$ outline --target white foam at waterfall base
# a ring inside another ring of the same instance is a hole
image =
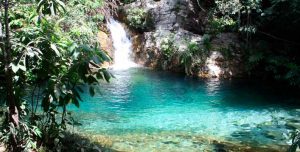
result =
[[[114,63],[111,67],[115,70],[125,70],[132,67],[136,67],[137,65],[133,62],[132,61],[130,57],[130,53],[132,52],[132,43],[127,35],[127,34],[122,24],[111,18],[108,23],[107,26],[111,33],[112,38],[113,42],[114,52],[115,50],[114,57]]]

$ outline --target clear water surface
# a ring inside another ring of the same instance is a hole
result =
[[[270,147],[283,145],[287,145],[290,132],[299,125],[299,119],[300,107],[290,103],[298,99],[286,93],[288,90],[275,89],[271,86],[254,83],[248,81],[232,80],[219,81],[214,79],[210,80],[203,80],[187,77],[173,73],[154,71],[141,68],[133,68],[133,69],[122,71],[112,71],[116,78],[109,83],[101,83],[97,89],[97,93],[94,97],[90,97],[88,93],[82,94],[84,102],[82,102],[79,110],[73,106],[69,107],[74,112],[75,118],[83,124],[77,127],[80,132],[103,135],[120,136],[134,134],[149,134],[167,132],[175,133],[178,132],[185,133],[189,135],[205,136],[254,146],[261,146]]]

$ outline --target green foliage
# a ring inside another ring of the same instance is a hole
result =
[[[212,46],[211,45],[211,36],[207,34],[204,34],[203,37],[203,45],[206,50],[210,50]]]
[[[278,80],[285,81],[294,86],[300,86],[300,74],[299,70],[300,64],[299,51],[299,40],[300,28],[299,30],[300,23],[299,18],[300,2],[296,0],[284,1],[275,0],[271,0],[270,5],[263,9],[263,17],[260,18],[260,34],[258,38],[264,40],[265,42],[270,44],[268,50],[264,50],[264,59],[260,65],[264,67],[265,73],[272,74],[274,78]],[[258,47],[261,48],[261,46]]]
[[[30,2],[18,3],[10,10],[10,20],[9,24],[11,31],[10,48],[12,51],[12,57],[10,65],[13,73],[13,86],[17,109],[18,125],[14,124],[7,117],[1,128],[1,142],[6,142],[10,151],[26,151],[37,150],[40,145],[44,145],[59,151],[61,146],[61,139],[64,138],[63,133],[68,125],[76,124],[68,111],[67,106],[73,104],[78,107],[80,106],[82,87],[88,84],[91,96],[95,95],[94,86],[100,81],[108,81],[112,76],[106,69],[101,66],[104,62],[110,62],[110,57],[98,48],[99,44],[96,40],[97,22],[103,19],[96,14],[102,5],[101,0],[95,3],[91,0],[75,1],[70,1],[65,5],[61,1],[55,0],[48,1],[41,0],[37,6]],[[0,76],[4,69],[4,63],[0,62]],[[71,12],[71,8],[77,8],[75,12]],[[23,90],[29,87],[32,92]],[[0,82],[0,91],[4,88]],[[8,111],[5,115],[9,115]],[[81,22],[86,24],[80,24]]]
[[[145,10],[141,8],[133,8],[135,9],[131,9],[126,12],[127,17],[126,18],[128,23],[130,27],[136,30],[146,30],[150,28],[151,28],[152,24],[152,16]]]
[[[38,2],[37,10],[38,12],[42,12],[44,14],[48,14],[55,15],[59,12],[63,10],[64,12],[65,10],[65,5],[62,1],[58,0],[40,0],[39,4]]]
[[[162,40],[160,46],[161,49],[163,54],[166,59],[169,59],[177,52],[178,48],[175,43],[174,36],[172,35],[167,37],[163,39]]]
[[[24,151],[36,150],[38,149],[37,144],[37,139],[39,139],[42,137],[42,133],[38,127],[33,125],[26,121],[21,121],[19,127],[16,127],[11,123],[8,124],[8,127],[4,127],[0,129],[2,129],[2,133],[0,133],[0,135],[2,134],[1,138],[0,136],[0,141],[1,141],[5,143],[9,143],[11,137],[16,137],[16,139],[15,139],[18,143],[17,142],[18,147],[9,147],[7,148],[11,150],[13,149],[19,151],[25,150]],[[28,109],[26,109],[26,105],[27,106],[25,102],[24,101],[20,107],[20,116],[23,120],[27,120],[24,118],[28,117]]]
[[[185,68],[185,73],[188,75],[192,74],[192,65],[194,61],[195,52],[196,54],[200,49],[197,43],[192,42],[188,44],[187,49],[180,54],[180,58],[181,64],[183,64]]]
[[[204,47],[201,47],[200,44],[199,44],[195,42],[189,42],[187,45],[187,49],[181,52],[180,53],[180,60],[181,64],[183,64],[185,68],[185,72],[188,76],[189,75],[193,74],[192,70],[193,66],[198,65],[202,65],[205,63],[207,56],[208,58],[209,52],[209,46],[206,46],[210,44],[206,44],[205,46],[205,43],[209,43],[204,41]]]
[[[72,0],[68,2],[68,7],[66,8],[67,12],[66,13],[60,21],[59,24],[63,31],[69,34],[72,40],[74,40],[79,43],[84,44],[93,44],[93,45],[97,44],[97,34],[99,29],[98,28],[104,21],[104,17],[102,11],[103,2],[102,1],[90,0],[84,0],[80,1]]]
[[[296,0],[287,1],[275,0],[266,1],[258,0],[243,0],[239,1],[215,0],[214,7],[210,8],[209,13],[209,19],[208,32],[213,36],[221,32],[239,32],[246,44],[243,50],[246,52],[245,59],[247,68],[250,74],[262,77],[272,77],[277,80],[285,81],[294,86],[300,86],[299,73],[300,62],[299,55],[299,39],[300,29],[299,31],[300,22],[299,18],[300,2]],[[222,53],[230,56],[230,51],[223,48]]]
[[[256,49],[253,48],[247,49],[248,53],[247,58],[247,67],[249,72],[254,75],[259,74],[260,76],[263,71],[265,76],[271,75],[270,76],[277,80],[284,81],[288,82],[290,85],[295,86],[299,86],[300,82],[300,67],[298,63],[294,60],[284,55],[274,54],[273,53],[269,48],[265,48],[261,46]]]
[[[226,17],[222,17],[218,18],[214,17],[210,20],[209,25],[210,23],[210,29],[209,33],[216,35],[216,34],[233,29],[235,28],[237,23],[232,18]]]
[[[228,31],[237,31],[237,30],[243,33],[246,33],[246,38],[249,39],[250,34],[254,34],[256,31],[256,22],[252,21],[255,16],[258,15],[262,14],[261,4],[262,0],[248,0],[238,1],[230,0],[232,1],[224,0],[216,0],[215,2],[215,6],[210,12],[210,18],[209,22],[210,28],[210,33],[213,34],[217,34],[221,32]]]

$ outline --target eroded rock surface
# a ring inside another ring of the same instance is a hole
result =
[[[108,55],[113,56],[113,50],[112,41],[109,35],[110,34],[105,33],[107,32],[99,31],[98,34],[98,40],[100,44],[101,50],[105,51]]]

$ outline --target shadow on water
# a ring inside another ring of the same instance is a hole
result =
[[[274,108],[282,108],[290,110],[300,108],[300,96],[295,89],[291,89],[285,86],[281,86],[277,84],[270,84],[270,83],[252,80],[246,80],[238,79],[236,80],[220,80],[222,81],[207,80],[205,81],[206,89],[208,92],[217,92],[212,95],[219,95],[220,97],[218,102],[213,102],[214,106],[219,107],[224,107],[224,106],[232,108],[237,108],[245,110],[250,109],[263,109],[271,107]]]
[[[159,75],[155,74],[156,77],[164,77],[163,79],[166,81],[171,81],[173,84],[177,82],[184,83],[189,89],[183,93],[190,91],[205,92],[206,95],[211,97],[215,96],[219,97],[216,101],[211,103],[215,106],[224,108],[224,106],[230,108],[237,108],[246,110],[255,108],[256,109],[262,109],[266,108],[271,107],[290,109],[295,109],[300,108],[300,98],[299,89],[277,83],[259,80],[241,79],[222,80],[216,79],[204,79],[187,77],[180,74],[173,74],[166,72],[161,72]]]

